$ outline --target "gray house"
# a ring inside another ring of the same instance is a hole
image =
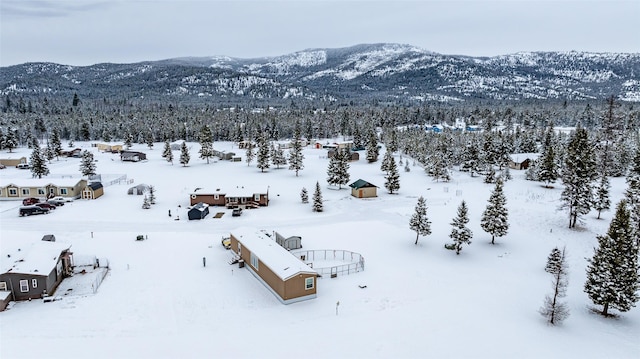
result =
[[[146,154],[142,152],[132,151],[127,150],[121,152],[120,155],[122,161],[126,161],[137,162],[147,160]]]
[[[301,241],[301,237],[299,236],[294,236],[288,237],[286,238],[277,232],[275,232],[276,241],[279,245],[288,250],[297,249],[298,249],[302,248]]]
[[[3,247],[0,257],[0,293],[14,301],[34,299],[53,294],[58,286],[64,278],[71,275],[73,262],[69,244],[44,240],[20,248],[8,249]]]

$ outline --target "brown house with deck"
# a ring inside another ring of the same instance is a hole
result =
[[[228,190],[217,188],[214,190],[210,190],[199,188],[195,190],[190,196],[190,205],[192,206],[198,203],[202,202],[212,206],[225,206],[228,208],[256,208],[269,205],[269,195],[268,188],[251,188],[243,186],[237,186]]]

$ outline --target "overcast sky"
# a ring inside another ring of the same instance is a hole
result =
[[[310,48],[334,48],[366,43],[402,43],[445,54],[489,56],[525,51],[549,51],[640,52],[640,0],[544,1],[510,0],[495,1],[477,0],[455,1],[386,1],[346,0],[324,1],[298,0],[281,1],[153,0],[0,0],[0,67],[27,62],[45,61],[73,65],[87,65],[104,62],[125,63],[188,56],[208,56],[221,55],[243,58],[281,55]]]

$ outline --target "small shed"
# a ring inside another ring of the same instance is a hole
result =
[[[377,197],[377,189],[378,187],[362,179],[358,179],[358,180],[354,182],[349,185],[352,189],[351,191],[351,195],[358,198],[368,198]]]
[[[127,193],[130,195],[142,195],[147,192],[148,192],[149,188],[149,186],[145,184],[140,184],[129,188]]]
[[[100,197],[104,194],[104,191],[103,186],[101,182],[92,182],[87,185],[83,190],[81,196],[84,199],[96,199]]]
[[[208,204],[201,202],[200,202],[190,208],[188,212],[188,216],[189,220],[200,220],[205,218],[209,213],[209,208]]]
[[[288,250],[297,249],[298,249],[302,248],[301,241],[301,237],[299,236],[292,236],[287,238],[283,236],[277,232],[275,232],[276,241],[279,245]]]

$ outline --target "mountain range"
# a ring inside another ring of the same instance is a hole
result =
[[[478,57],[439,54],[409,45],[393,44],[365,44],[345,48],[331,49],[310,49],[281,56],[250,59],[242,59],[222,56],[181,58],[125,64],[102,63],[89,66],[73,66],[50,63],[28,63],[0,68],[0,94],[25,97],[43,96],[69,98],[77,93],[82,99],[137,98],[199,103],[236,103],[249,101],[280,102],[303,101],[316,102],[339,101],[361,102],[509,100],[599,100],[613,95],[624,101],[640,102],[640,53],[544,52],[526,52],[490,57]]]

